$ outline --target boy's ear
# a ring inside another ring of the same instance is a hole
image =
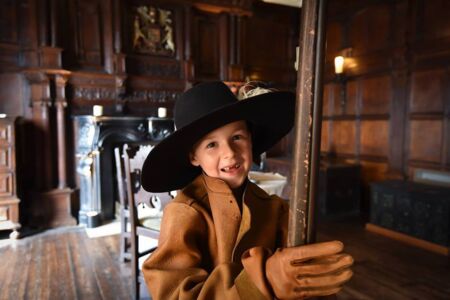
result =
[[[189,159],[192,165],[198,167],[200,165],[198,161],[196,160],[195,156],[191,151],[189,154]]]

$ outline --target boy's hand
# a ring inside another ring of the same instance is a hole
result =
[[[350,255],[342,253],[343,245],[340,241],[333,241],[288,248],[278,249],[266,262],[266,277],[271,285],[276,297],[280,299],[301,299],[316,296],[324,296],[337,293],[342,287],[342,285],[352,277],[352,272],[349,267],[353,264],[353,259]]]

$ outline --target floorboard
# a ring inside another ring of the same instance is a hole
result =
[[[0,244],[0,300],[13,299],[88,299],[131,299],[131,274],[130,263],[120,263],[119,258],[119,238],[117,234],[91,238],[86,234],[86,230],[80,227],[67,227],[47,231],[18,240]],[[450,299],[450,261],[448,257],[432,253],[425,250],[413,247],[364,230],[364,224],[357,219],[347,219],[339,221],[322,221],[318,226],[317,241],[340,240],[344,242],[346,251],[355,257],[354,277],[338,295],[337,299],[359,299],[363,300],[376,299],[401,300],[406,299]]]

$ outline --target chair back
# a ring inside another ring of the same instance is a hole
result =
[[[154,145],[150,144],[124,144],[122,150],[123,163],[125,176],[126,188],[125,187],[128,202],[131,242],[132,264],[133,288],[134,299],[139,299],[141,286],[145,286],[143,277],[140,271],[139,262],[139,258],[154,251],[155,247],[142,251],[139,248],[139,241],[138,237],[147,237],[155,239],[159,239],[159,230],[163,207],[171,201],[173,197],[168,193],[151,193],[144,190],[141,185],[141,170],[144,162]]]
[[[123,144],[124,172],[125,170],[126,191],[132,217],[134,214],[134,221],[138,221],[139,212],[143,212],[145,215],[161,213],[163,208],[174,198],[168,192],[164,193],[152,193],[144,190],[141,185],[141,172],[144,161],[154,146],[151,144]],[[133,205],[129,202],[132,201]]]

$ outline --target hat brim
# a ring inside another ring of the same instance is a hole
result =
[[[227,106],[222,107],[176,131],[155,146],[149,154],[144,163],[142,170],[141,183],[144,189],[151,192],[164,192],[183,188],[201,173],[201,168],[192,166],[189,160],[189,153],[196,142],[210,132],[229,123],[240,120],[244,120],[252,123],[252,131],[253,151],[254,155],[258,155],[268,150],[290,131],[294,124],[295,112],[295,95],[290,92],[271,92],[242,100]]]

